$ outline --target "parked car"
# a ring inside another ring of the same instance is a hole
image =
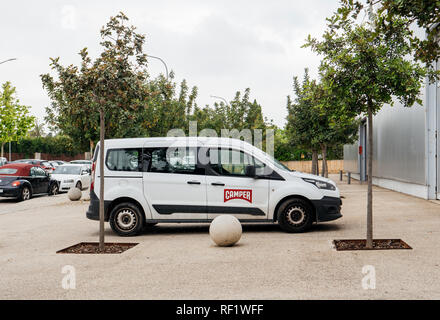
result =
[[[50,161],[49,161],[51,165],[55,168],[61,165],[63,165],[67,163],[67,162],[60,160],[52,160]]]
[[[216,138],[184,137],[182,138],[152,138],[114,139],[105,141],[105,150],[101,151],[98,143],[93,160],[90,193],[91,202],[85,215],[90,219],[99,221],[99,205],[100,179],[95,179],[96,172],[100,173],[99,153],[104,152],[105,164],[103,169],[105,178],[104,203],[104,217],[116,234],[123,236],[130,236],[139,233],[143,227],[162,222],[191,222],[209,222],[219,215],[226,214],[233,215],[243,222],[277,222],[285,232],[302,232],[310,229],[312,223],[335,220],[341,217],[341,200],[339,190],[334,182],[322,177],[290,170],[268,154],[246,142],[236,139]]]
[[[89,188],[91,179],[90,174],[90,170],[87,165],[75,164],[64,164],[66,165],[58,166],[52,174],[51,177],[59,182],[60,191],[68,191],[70,188],[75,187],[81,190]]]
[[[92,165],[92,161],[90,160],[73,160],[68,163],[75,164],[85,164],[90,166]]]
[[[8,160],[7,162],[7,158],[3,157],[0,157],[0,166],[2,166],[6,164],[7,164]]]
[[[37,165],[44,169],[46,172],[51,173],[54,169],[54,168],[49,161],[45,160],[33,159],[21,159],[11,162],[14,163],[25,163]]]
[[[49,173],[39,166],[34,164],[22,163],[11,163],[0,167],[0,197],[12,197],[22,201],[24,200],[28,200],[33,196],[41,194],[56,195],[60,189],[57,181],[51,178]]]

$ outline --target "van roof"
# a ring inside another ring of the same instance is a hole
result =
[[[237,147],[252,148],[251,144],[242,140],[238,139],[219,137],[154,137],[150,138],[133,138],[111,139],[105,140],[105,147],[124,147],[157,146],[170,146],[175,145],[177,146],[188,145],[221,146]]]

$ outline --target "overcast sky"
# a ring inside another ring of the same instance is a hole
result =
[[[78,64],[80,60],[77,53],[84,47],[88,47],[91,54],[96,55],[99,51],[99,30],[110,18],[122,10],[139,31],[146,35],[145,53],[160,56],[175,73],[178,81],[185,78],[190,86],[196,85],[199,89],[198,105],[214,104],[215,100],[210,95],[221,96],[230,101],[237,90],[251,89],[251,99],[255,98],[262,105],[264,115],[280,126],[284,126],[286,114],[286,96],[292,93],[292,76],[297,75],[301,76],[305,67],[309,67],[312,75],[316,76],[320,58],[306,48],[300,48],[308,34],[320,37],[325,27],[325,18],[331,15],[338,5],[338,0],[301,0],[253,1],[249,0],[219,1],[167,1],[95,1],[48,1],[10,1],[2,3],[0,62],[11,57],[19,60],[0,65],[0,82],[10,81],[16,86],[21,103],[31,106],[33,114],[42,120],[49,100],[42,87],[39,75],[49,72],[49,57],[59,57],[63,64]],[[149,63],[150,76],[154,77],[164,72],[164,68],[159,61],[151,59]]]

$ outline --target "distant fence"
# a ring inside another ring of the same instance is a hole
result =
[[[83,153],[72,156],[68,155],[60,154],[62,155],[55,155],[43,153],[40,153],[38,158],[44,160],[60,160],[65,161],[80,160],[84,160],[88,158],[88,153]],[[13,161],[21,159],[36,159],[37,154],[13,153],[11,153],[11,160],[10,161]],[[4,152],[4,157],[8,159],[9,160],[9,154],[8,152]]]
[[[289,169],[303,172],[310,173],[312,172],[311,167],[312,169],[312,161],[283,161],[281,162],[289,168]],[[328,172],[331,173],[339,173],[341,169],[342,171],[343,169],[343,160],[328,160],[327,162],[328,168]],[[322,160],[319,160],[319,170],[321,173],[322,165]]]

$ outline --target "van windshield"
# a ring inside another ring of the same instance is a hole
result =
[[[277,168],[281,170],[290,172],[295,171],[290,169],[275,158],[267,153],[263,151],[260,149],[257,150],[265,157]]]
[[[273,163],[276,167],[282,170],[289,171],[289,172],[293,171],[295,171],[290,169],[275,158],[271,156],[268,153],[267,156]]]

